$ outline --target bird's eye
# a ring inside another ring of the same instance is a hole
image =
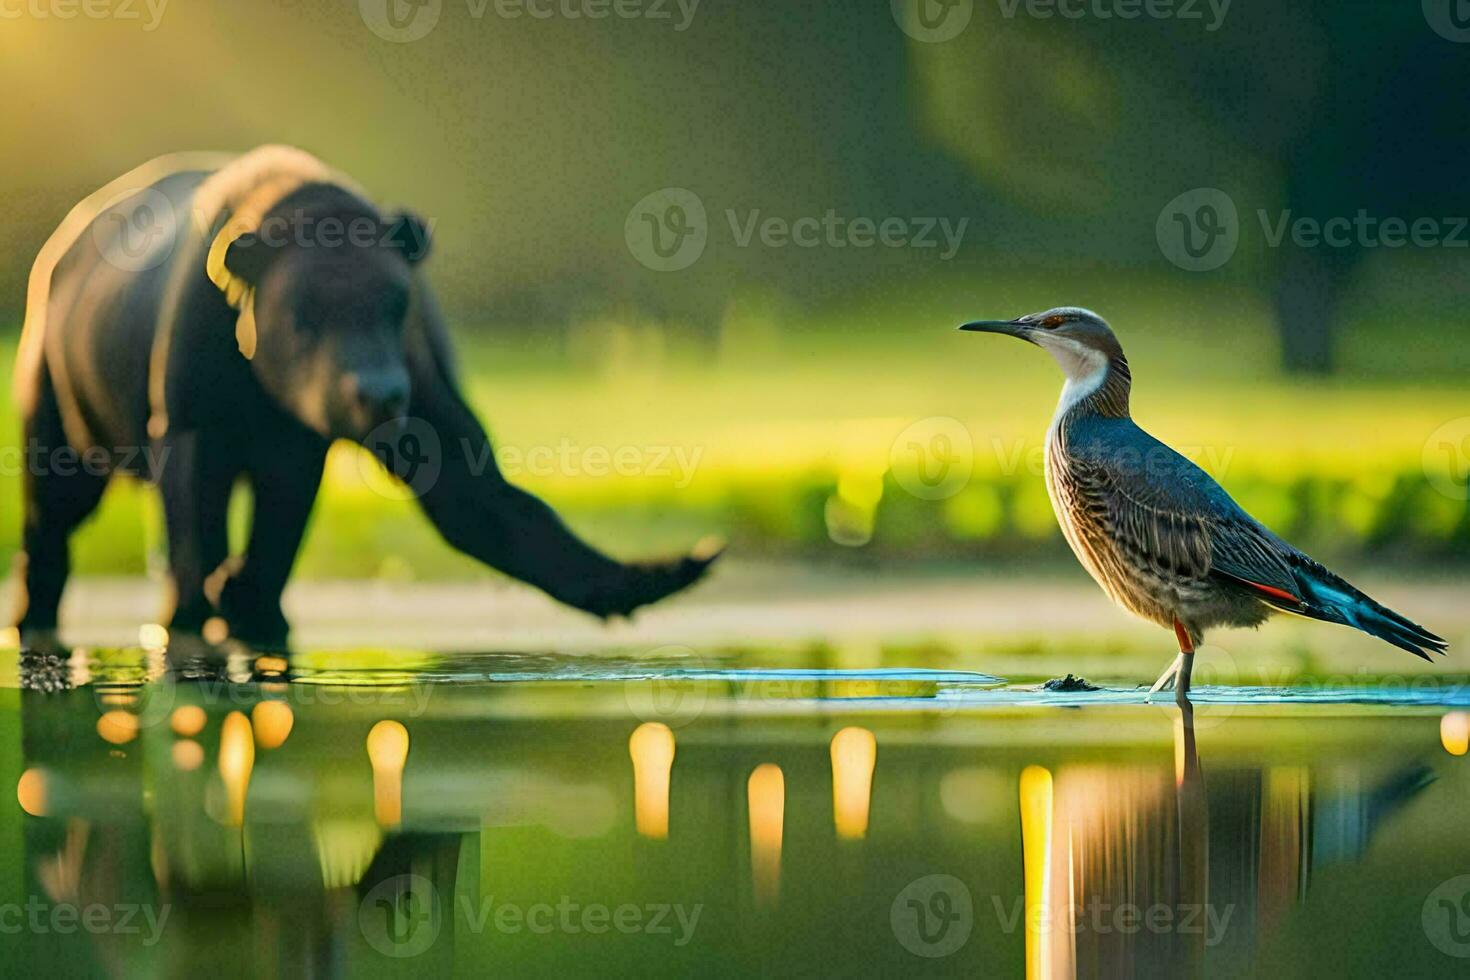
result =
[[[1066,317],[1062,315],[1052,315],[1042,320],[1041,325],[1048,328],[1054,328],[1059,326],[1066,321]]]

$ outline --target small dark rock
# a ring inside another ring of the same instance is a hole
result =
[[[1063,678],[1054,678],[1044,683],[1043,690],[1050,692],[1067,693],[1096,691],[1102,689],[1083,678],[1069,673]]]

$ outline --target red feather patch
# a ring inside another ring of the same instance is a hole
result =
[[[1271,597],[1300,606],[1302,600],[1298,597],[1284,590],[1279,589],[1259,583],[1247,580],[1243,580],[1248,585]]]

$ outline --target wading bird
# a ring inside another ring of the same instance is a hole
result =
[[[1048,350],[1067,376],[1045,444],[1046,485],[1063,534],[1082,565],[1114,601],[1137,616],[1175,630],[1180,653],[1150,689],[1150,696],[1173,681],[1179,703],[1187,701],[1194,649],[1207,629],[1218,626],[1257,626],[1277,611],[1354,627],[1428,660],[1446,649],[1445,640],[1378,603],[1252,519],[1205,471],[1139,428],[1129,416],[1131,374],[1122,348],[1108,324],[1095,313],[1081,308],[1061,307],[1007,321],[976,321],[961,325],[960,330],[998,333],[1020,338]]]

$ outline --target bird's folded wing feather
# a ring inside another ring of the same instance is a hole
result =
[[[1289,564],[1293,549],[1249,516],[1203,469],[1135,428],[1140,443],[1116,452],[1095,444],[1071,458],[1074,491],[1090,522],[1104,532],[1131,563],[1167,578],[1203,579],[1213,573],[1298,595],[1300,591]]]

